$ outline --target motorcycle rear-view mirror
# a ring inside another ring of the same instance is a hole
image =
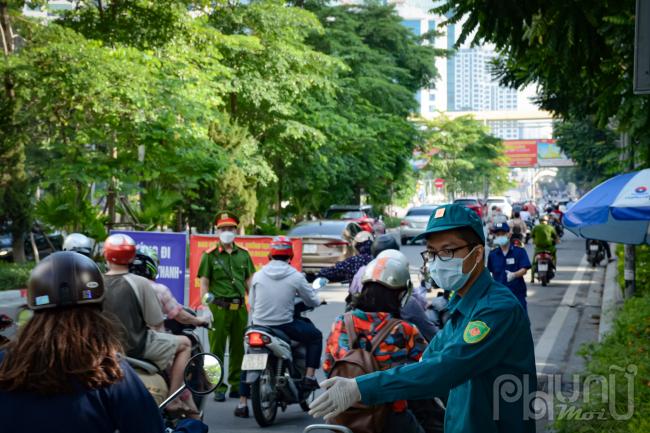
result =
[[[214,392],[221,383],[223,379],[223,365],[220,359],[211,353],[200,353],[190,358],[184,372],[184,379],[185,385],[193,394],[202,395],[206,395]]]

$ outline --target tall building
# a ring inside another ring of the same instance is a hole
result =
[[[441,111],[451,117],[469,114],[484,122],[495,136],[505,139],[549,138],[552,134],[552,120],[549,114],[541,111],[531,102],[535,95],[535,88],[528,88],[521,91],[500,86],[493,74],[492,63],[497,54],[491,46],[472,47],[467,43],[456,49],[455,45],[462,30],[462,23],[440,26],[447,18],[429,11],[443,3],[439,0],[387,0],[395,5],[397,11],[403,20],[403,24],[418,36],[435,29],[442,34],[434,40],[436,48],[447,49],[455,53],[447,58],[436,59],[436,66],[440,77],[431,88],[421,89],[416,96],[419,103],[419,116],[426,118],[433,118]]]

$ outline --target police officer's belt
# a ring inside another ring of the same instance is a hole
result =
[[[213,304],[219,307],[231,310],[237,310],[245,305],[242,298],[216,298],[213,300]]]

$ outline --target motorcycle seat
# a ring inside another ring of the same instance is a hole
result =
[[[141,359],[126,356],[126,360],[132,367],[139,368],[150,374],[155,374],[159,372],[159,368],[153,363],[149,361]]]

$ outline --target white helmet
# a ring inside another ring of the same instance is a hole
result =
[[[65,238],[64,242],[62,247],[63,251],[71,251],[79,253],[84,255],[90,257],[93,247],[93,241],[85,235],[78,233],[72,233]]]
[[[370,241],[370,242],[374,241],[374,236],[370,233],[366,231],[362,231],[358,233],[357,233],[354,238],[354,244],[357,245],[361,243],[367,242]]]
[[[409,262],[405,254],[398,250],[390,249],[389,250],[385,250],[383,251],[376,257],[377,259],[385,257],[393,258],[398,260],[404,264],[407,268],[407,270],[409,266]]]
[[[411,285],[408,263],[399,258],[387,256],[383,257],[378,257],[368,264],[362,277],[362,284],[369,282],[376,282],[390,289],[401,290],[409,289]]]

